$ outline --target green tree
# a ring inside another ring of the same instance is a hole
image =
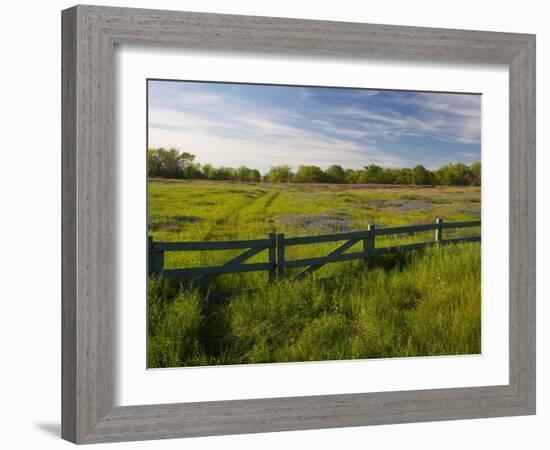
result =
[[[150,176],[158,176],[166,178],[182,178],[187,168],[192,165],[195,158],[193,154],[185,152],[181,152],[174,148],[167,149],[161,148],[155,148],[151,149],[148,149],[148,172]]]
[[[261,173],[256,169],[251,170],[251,171],[249,175],[249,180],[247,181],[254,182],[260,182],[261,180]]]
[[[479,161],[475,161],[470,165],[470,169],[472,176],[472,185],[479,186],[481,185],[481,162]]]
[[[235,170],[235,176],[236,180],[244,182],[257,182],[261,181],[261,175],[259,171],[255,169],[251,169],[244,166],[241,166]]]
[[[438,180],[440,184],[447,185],[467,185],[471,184],[472,177],[471,172],[469,167],[462,163],[451,163],[440,168],[436,171],[436,175]]]
[[[359,183],[366,183],[379,184],[385,182],[384,177],[384,169],[376,164],[371,164],[363,168],[365,169],[361,171],[359,178]]]
[[[312,165],[300,165],[294,177],[293,181],[300,183],[316,183],[325,182],[327,178],[326,175],[320,167]]]
[[[236,178],[235,173],[235,169],[228,167],[218,167],[213,169],[212,178],[212,179],[217,180],[226,181],[235,180]]]
[[[215,167],[210,164],[202,165],[195,161],[195,155],[187,152],[181,152],[174,148],[167,149],[161,147],[147,149],[147,173],[149,177],[173,178],[182,179],[202,179],[253,182],[261,182],[334,183],[353,183],[435,185],[481,185],[481,161],[475,161],[469,166],[458,162],[445,165],[434,171],[428,170],[420,164],[412,168],[386,169],[375,164],[370,164],[359,170],[347,169],[335,164],[328,167],[324,172],[320,167],[313,165],[301,165],[295,174],[290,166],[286,165],[273,166],[264,176],[256,169],[252,169],[243,165],[237,168],[227,167]]]
[[[421,165],[417,165],[412,169],[411,174],[411,184],[418,185],[424,185],[429,184],[429,172]]]
[[[249,177],[250,175],[251,169],[248,168],[244,166],[241,166],[236,169],[235,174],[236,180],[244,182],[249,181]]]
[[[202,166],[202,170],[203,178],[208,179],[213,179],[214,171],[214,167],[210,164],[205,164]]]
[[[266,175],[266,181],[271,182],[289,182],[293,180],[294,174],[290,166],[286,165],[282,165],[276,166],[271,167],[269,171]]]
[[[349,184],[353,184],[358,182],[359,174],[356,170],[350,169],[346,169],[345,172],[345,182]]]
[[[346,174],[343,168],[339,165],[331,165],[326,171],[326,173],[328,181],[335,183],[343,183],[345,182]]]
[[[147,170],[148,176],[161,176],[160,171],[160,162],[158,156],[158,150],[150,147],[147,151]]]
[[[405,168],[400,169],[386,169],[385,172],[384,177],[387,181],[386,182],[393,184],[406,185],[411,184],[411,169]]]
[[[184,166],[182,170],[182,178],[187,179],[199,179],[203,178],[203,174],[201,170],[200,164],[196,163],[192,163]]]

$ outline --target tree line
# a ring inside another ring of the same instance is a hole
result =
[[[339,165],[332,165],[325,170],[315,165],[302,165],[295,171],[288,165],[273,166],[266,174],[262,175],[258,170],[242,166],[236,168],[228,167],[215,167],[210,164],[200,164],[195,161],[195,155],[187,152],[181,152],[176,149],[150,148],[147,154],[147,169],[149,177],[154,177],[180,179],[200,179],[251,182],[296,183],[327,183],[372,184],[435,185],[481,185],[481,164],[478,160],[469,165],[462,163],[451,163],[434,170],[427,169],[421,165],[410,168],[391,169],[372,164],[365,166],[361,169],[345,169]]]

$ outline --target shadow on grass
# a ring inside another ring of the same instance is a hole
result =
[[[405,252],[397,252],[389,254],[377,256],[367,266],[359,265],[353,268],[345,270],[340,274],[316,278],[317,283],[323,283],[325,287],[330,287],[331,282],[362,273],[367,270],[380,269],[387,271],[402,271],[424,253],[423,249]],[[218,291],[215,279],[210,286],[200,288],[199,292],[204,295],[210,305],[215,305],[223,303],[235,295],[241,295],[247,293],[253,293],[258,289],[252,288],[238,290]],[[290,279],[303,268],[295,271],[288,278]],[[180,286],[186,286],[183,282]],[[309,276],[316,276],[314,274]]]
[[[364,272],[364,271],[379,268],[385,271],[402,271],[416,259],[425,252],[421,249],[413,251],[392,253],[375,257],[367,266],[359,265],[352,268],[348,268],[340,275],[334,275],[316,278],[319,283],[324,283],[326,287],[329,287],[331,281],[335,281],[339,279]],[[256,288],[225,290],[218,283],[215,277],[211,283],[197,289],[208,303],[208,309],[212,309],[213,316],[212,321],[212,327],[220,326],[216,322],[216,310],[215,305],[223,304],[234,295],[239,295],[256,292]],[[174,298],[181,289],[189,289],[194,287],[191,282],[175,279],[162,279],[164,293],[160,296],[165,299],[170,298]],[[288,275],[290,279],[302,269],[302,268]]]
[[[149,367],[179,367],[183,366],[303,361],[475,353],[479,347],[479,249],[469,244],[460,249],[451,246],[433,250],[420,250],[379,255],[366,266],[359,261],[323,273],[314,273],[302,280],[291,279],[299,270],[287,271],[287,277],[273,283],[253,283],[260,278],[251,277],[248,281],[255,289],[237,289],[214,292],[213,288],[223,289],[224,285],[215,280],[208,288],[186,290],[183,283],[172,280],[150,279],[148,330],[149,341],[148,360]],[[233,284],[225,287],[239,287],[247,284]],[[433,310],[441,311],[434,319]]]

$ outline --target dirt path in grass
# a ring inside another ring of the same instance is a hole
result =
[[[279,192],[267,191],[267,190],[256,197],[252,198],[244,196],[241,202],[232,210],[223,216],[217,219],[215,224],[205,233],[202,240],[207,241],[239,239],[242,226],[246,224],[241,221],[241,218],[253,212],[255,217],[265,217],[265,211],[279,194]]]

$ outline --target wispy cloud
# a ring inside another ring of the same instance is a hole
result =
[[[431,167],[455,160],[474,160],[472,156],[480,153],[480,109],[479,96],[464,95],[409,93],[390,91],[293,87],[154,81],[149,84],[149,146],[176,147],[196,154],[199,161],[232,166],[243,164],[265,171],[274,164],[314,164],[324,166],[334,163],[356,168],[373,163],[389,167],[399,167],[420,164]]]

